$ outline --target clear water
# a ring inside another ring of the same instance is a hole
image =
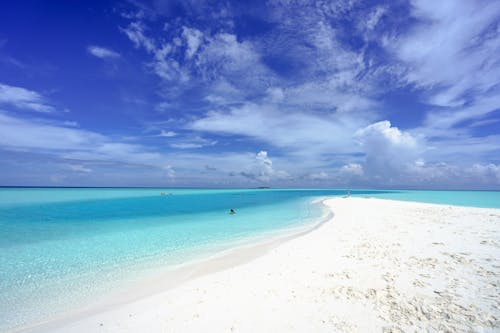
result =
[[[0,330],[22,326],[85,304],[138,279],[145,272],[182,263],[194,258],[199,258],[270,233],[305,225],[318,218],[322,213],[321,209],[311,203],[314,198],[345,195],[345,190],[210,190],[162,189],[0,188]],[[500,208],[500,192],[450,191],[384,191],[359,190],[350,192],[352,196],[364,196],[470,206]],[[237,210],[235,215],[228,215],[229,208]],[[169,194],[161,197],[161,191]]]
[[[466,206],[484,208],[500,208],[500,191],[434,191],[412,190],[393,190],[389,191],[377,191],[368,195],[358,193],[354,193],[353,196],[369,196],[384,199],[421,202],[428,203],[442,204],[462,206]]]

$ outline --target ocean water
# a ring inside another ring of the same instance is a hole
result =
[[[310,228],[324,213],[320,205],[312,201],[325,197],[346,195],[346,190],[313,190],[305,189],[283,190],[276,189],[252,190],[135,189],[89,188],[0,188],[0,330],[25,326],[79,307],[113,292],[132,285],[146,274],[152,274],[158,269],[180,264],[258,239],[296,228]],[[458,205],[500,208],[500,192],[460,191],[389,191],[355,190],[351,195]],[[237,210],[235,215],[227,214],[230,208]]]

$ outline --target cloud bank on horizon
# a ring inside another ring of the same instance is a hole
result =
[[[184,186],[229,187],[252,186],[500,189],[500,1],[428,1],[301,1],[229,2],[194,0],[181,1],[167,0],[119,2],[45,3],[2,4],[0,23],[0,185],[131,186]]]

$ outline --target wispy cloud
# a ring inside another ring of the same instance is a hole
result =
[[[111,49],[93,45],[87,47],[87,51],[92,55],[98,58],[103,59],[117,59],[121,57],[119,53],[112,50]]]
[[[245,136],[289,150],[326,153],[333,151],[337,153],[352,153],[358,151],[351,135],[360,127],[367,124],[365,119],[354,117],[348,114],[342,113],[326,115],[322,113],[304,112],[297,111],[284,113],[280,111],[278,107],[271,105],[261,105],[249,103],[226,111],[211,111],[204,116],[188,124],[187,128],[193,130],[216,133],[222,133]]]
[[[68,166],[72,171],[79,172],[87,173],[92,172],[92,169],[87,167],[83,165],[77,164],[71,164],[73,165],[68,165]]]
[[[494,55],[500,53],[500,24],[499,20],[500,2],[452,1],[444,1],[436,2],[420,0],[412,2],[412,15],[419,23],[409,34],[398,36],[388,46],[408,67],[404,77],[408,82],[428,91],[427,103],[457,110],[461,115],[457,120],[477,117],[476,106],[483,109],[482,114],[494,111],[498,105],[484,109],[483,98],[490,98],[498,96],[498,79],[500,75],[500,64]],[[447,118],[447,111],[443,114],[438,113],[436,117]],[[448,122],[451,126],[457,122]]]
[[[177,136],[177,133],[173,131],[167,131],[161,130],[160,134],[157,135],[161,137],[166,137],[168,138]]]
[[[198,136],[193,136],[195,137],[187,137],[180,139],[176,139],[174,142],[170,143],[170,147],[177,149],[193,149],[206,147],[211,146],[213,146],[217,144],[217,140],[211,140],[203,138]]]
[[[61,114],[51,115],[55,105],[43,93],[16,86],[0,85],[0,105],[7,111],[0,113],[0,149],[8,154],[43,154],[60,162],[59,170],[71,177],[97,177],[110,165],[142,180],[151,175],[181,185],[209,183],[219,186],[260,182],[281,185],[327,186],[350,185],[382,187],[415,186],[499,186],[498,171],[500,148],[500,135],[495,128],[499,112],[500,42],[500,3],[484,1],[433,1],[425,0],[369,2],[347,0],[335,1],[295,2],[270,0],[258,6],[231,2],[184,1],[173,4],[168,1],[130,1],[116,23],[125,44],[113,41],[102,45],[121,45],[115,50],[93,44],[86,49],[88,53],[112,65],[127,52],[127,61],[139,60],[127,67],[134,78],[112,83],[109,89],[115,89],[115,83],[123,89],[121,103],[135,110],[134,117],[113,123],[113,134],[88,129],[87,115],[65,122]],[[29,113],[15,113],[19,110],[44,112],[31,119]],[[129,93],[131,88],[144,83],[145,91]],[[98,112],[107,101],[100,101],[98,106],[85,112]]]
[[[180,146],[176,148],[176,152],[166,152],[138,143],[131,143],[124,139],[114,138],[99,133],[66,126],[62,123],[51,122],[13,117],[0,112],[0,151],[19,154],[38,155],[42,154],[52,163],[64,166],[59,172],[64,176],[64,169],[81,174],[97,174],[96,169],[103,171],[106,167],[117,173],[128,173],[130,169],[143,170],[156,170],[165,175],[166,179],[181,181],[196,179],[197,181],[214,185],[231,173],[239,175],[237,181],[241,184],[248,182],[248,177],[242,175],[241,171],[249,171],[248,167],[258,160],[254,154],[248,152],[207,154],[202,152],[197,153],[187,152],[199,146],[214,145],[214,142],[198,137],[184,139],[178,142]],[[207,170],[205,165],[210,165],[212,172],[216,172],[218,177],[212,180],[193,175],[201,175]],[[260,156],[261,166],[267,165],[266,158],[262,152]],[[270,169],[266,169],[265,174],[280,175]],[[149,183],[153,179],[145,180]],[[190,144],[197,146],[186,146]]]
[[[9,106],[13,106],[18,109],[23,110],[27,110],[47,113],[55,111],[55,108],[47,102],[45,98],[40,94],[38,92],[21,87],[8,85],[0,83],[0,105]]]

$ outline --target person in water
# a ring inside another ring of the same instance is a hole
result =
[[[230,209],[229,214],[234,215],[236,212],[235,213],[234,209]]]

